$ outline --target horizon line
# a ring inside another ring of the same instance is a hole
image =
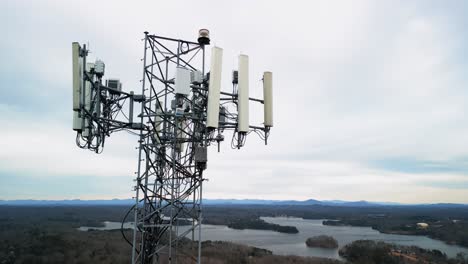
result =
[[[380,205],[438,205],[442,204],[455,205],[468,205],[468,202],[427,202],[409,203],[399,202],[379,201],[357,200],[342,200],[338,199],[324,200],[313,199],[313,198],[303,200],[287,199],[268,199],[246,198],[205,198],[204,201],[252,201],[275,202],[299,202],[315,201],[325,203],[330,203],[339,205],[343,203],[364,203]],[[25,198],[23,199],[0,199],[0,203],[3,202],[17,202],[21,201],[42,202],[56,202],[79,201],[85,202],[102,201],[118,201],[135,200],[131,198],[120,198],[98,199],[82,199],[78,198],[66,199],[31,199]]]

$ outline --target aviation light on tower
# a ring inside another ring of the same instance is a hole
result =
[[[210,43],[210,38],[209,33],[210,33],[208,29],[200,29],[199,32],[198,43],[200,43],[202,45],[209,45]]]

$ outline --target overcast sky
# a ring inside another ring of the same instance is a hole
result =
[[[2,36],[0,43],[0,147],[0,199],[91,199],[130,198],[137,161],[136,138],[127,134],[115,134],[108,140],[103,154],[98,155],[75,147],[75,133],[72,129],[71,42],[89,43],[93,56],[106,62],[106,76],[121,78],[125,90],[139,90],[142,68],[143,32],[196,41],[198,28],[209,28],[212,42],[224,49],[223,69],[226,77],[237,64],[237,55],[241,52],[250,55],[251,96],[261,96],[261,75],[264,70],[273,71],[275,124],[267,147],[255,136],[248,137],[246,148],[231,151],[229,144],[223,144],[221,153],[210,149],[204,198],[331,199],[405,202],[468,202],[468,30],[468,2],[462,1],[144,1],[54,1],[2,0],[0,4],[0,21]],[[229,89],[230,79],[224,78],[225,90]]]

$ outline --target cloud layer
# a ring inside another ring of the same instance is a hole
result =
[[[129,197],[136,164],[136,138],[126,134],[112,136],[103,154],[97,155],[74,147],[74,135],[71,129],[71,42],[89,42],[93,57],[105,60],[108,77],[118,76],[123,81],[125,90],[138,90],[141,73],[142,32],[146,30],[159,34],[195,40],[197,29],[210,28],[213,43],[224,48],[224,83],[229,84],[230,69],[235,67],[237,54],[241,52],[251,55],[251,95],[261,97],[261,73],[265,70],[274,71],[275,125],[267,147],[253,135],[241,151],[232,151],[226,143],[219,154],[210,149],[205,198],[334,199],[412,202],[468,202],[468,123],[467,106],[468,64],[465,57],[468,35],[464,32],[466,3],[460,0],[442,4],[436,1],[291,1],[283,2],[261,1],[237,1],[220,4],[216,1],[147,3],[131,4],[115,1],[89,2],[56,2],[8,1],[0,4],[0,22],[7,26],[5,40],[0,43],[3,58],[0,62],[0,119],[5,127],[0,132],[0,199],[35,198],[98,198]],[[254,108],[253,119],[261,124],[261,109]],[[23,187],[20,182],[34,182],[34,189]],[[72,193],[73,185],[81,186]]]

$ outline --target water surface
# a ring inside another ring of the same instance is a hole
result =
[[[250,230],[252,229],[240,230],[233,229],[220,225],[203,225],[202,234],[202,240],[214,240],[229,241],[267,249],[278,255],[288,255],[311,256],[340,259],[337,249],[308,248],[305,243],[308,237],[320,235],[326,235],[334,237],[338,242],[340,248],[347,244],[357,240],[373,240],[404,245],[412,245],[427,249],[438,249],[446,254],[450,257],[455,257],[458,252],[463,252],[468,254],[468,248],[445,244],[444,242],[423,236],[384,234],[369,227],[337,226],[327,226],[322,224],[323,220],[311,220],[299,218],[287,217],[261,217],[267,222],[284,225],[296,226],[299,231],[299,234],[288,234],[265,230]],[[120,229],[121,223],[115,222],[104,222],[105,227],[80,227],[79,230],[86,231],[89,229],[102,230]],[[124,228],[133,228],[133,223],[125,223]],[[188,229],[188,227],[179,227],[179,233]],[[195,238],[198,239],[197,231]]]

